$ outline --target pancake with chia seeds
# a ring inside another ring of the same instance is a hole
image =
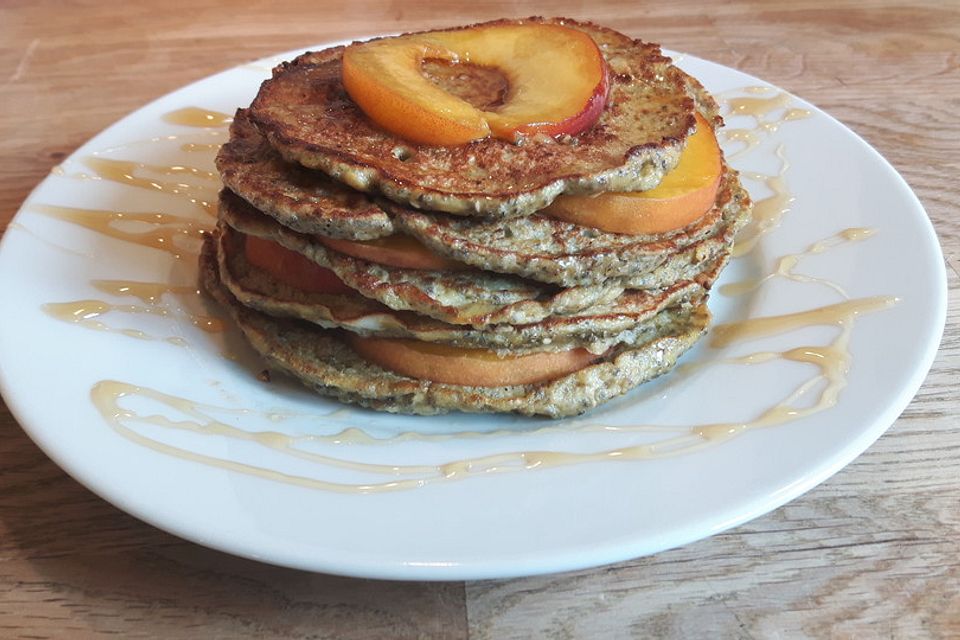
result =
[[[343,46],[309,53],[275,67],[272,78],[264,82],[250,109],[250,118],[286,159],[322,171],[356,190],[382,194],[394,201],[417,208],[466,215],[505,217],[528,215],[544,207],[561,194],[589,194],[607,191],[639,191],[653,188],[676,165],[687,137],[695,130],[695,109],[713,123],[721,124],[716,103],[697,82],[671,64],[656,45],[634,40],[613,30],[571,20],[532,18],[486,24],[548,23],[585,31],[598,45],[610,72],[609,95],[603,111],[594,126],[572,137],[529,136],[520,144],[492,137],[457,146],[418,146],[387,132],[373,123],[347,95],[341,80]],[[474,84],[469,74],[434,74],[442,89],[468,100]]]
[[[286,283],[264,270],[247,262],[244,253],[244,237],[228,227],[209,240],[200,266],[204,270],[217,270],[217,277],[239,303],[272,316],[302,319],[325,328],[342,328],[360,335],[412,339],[460,347],[489,349],[503,355],[540,351],[562,351],[577,347],[599,354],[618,344],[640,344],[659,331],[664,310],[674,307],[673,315],[700,305],[706,294],[704,286],[696,281],[680,281],[660,291],[628,291],[609,304],[594,307],[575,314],[547,318],[540,322],[521,325],[501,324],[480,329],[446,323],[411,312],[393,310],[375,301],[356,294],[308,292]],[[703,274],[703,278],[714,279],[722,266],[718,261],[712,270]]]
[[[390,235],[395,232],[390,216],[365,195],[335,181],[321,172],[307,169],[297,164],[286,162],[267,142],[250,120],[247,109],[239,109],[231,125],[229,141],[221,147],[216,159],[216,164],[223,184],[258,209],[282,224],[298,232],[352,240],[369,240]]]
[[[547,382],[489,387],[458,385],[411,378],[389,371],[366,360],[355,351],[343,334],[301,321],[272,317],[240,304],[220,282],[217,269],[206,268],[201,271],[202,285],[230,314],[250,345],[274,368],[291,375],[319,394],[382,411],[421,414],[437,414],[454,410],[474,412],[508,412],[556,417],[577,415],[668,371],[680,355],[696,342],[708,325],[709,313],[705,304],[683,312],[663,310],[656,335],[643,344],[614,346],[583,368]]]

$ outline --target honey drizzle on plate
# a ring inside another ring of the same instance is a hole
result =
[[[83,159],[83,164],[95,172],[95,175],[79,174],[71,177],[86,179],[106,180],[139,188],[161,192],[180,197],[199,207],[208,214],[214,215],[216,206],[215,200],[216,190],[206,186],[200,186],[184,182],[143,177],[137,174],[145,171],[166,176],[186,176],[212,182],[220,180],[214,172],[184,165],[159,165],[130,161],[110,159],[92,155]]]
[[[32,211],[83,227],[106,236],[141,246],[162,250],[179,259],[186,254],[196,258],[196,253],[187,251],[180,245],[187,240],[201,240],[206,231],[195,219],[159,212],[134,212],[76,208],[42,204],[30,205]]]
[[[751,128],[720,129],[719,133],[725,141],[743,144],[741,148],[728,156],[727,160],[733,160],[751,151],[760,145],[762,136],[775,133],[783,123],[809,118],[813,114],[807,109],[788,107],[792,96],[769,86],[744,87],[721,95],[721,101],[726,107],[726,117],[746,116],[753,119],[755,125]],[[760,238],[778,226],[784,214],[789,211],[794,198],[790,193],[785,178],[789,165],[781,144],[776,150],[782,166],[776,175],[771,176],[749,171],[741,173],[745,178],[761,182],[772,191],[771,195],[755,203],[752,222],[739,233],[732,255],[736,257],[743,255],[755,248]],[[770,116],[779,113],[777,117]]]
[[[129,337],[146,340],[160,339],[139,330],[113,327],[100,320],[108,314],[143,314],[167,317],[185,318],[195,327],[208,333],[220,333],[226,329],[222,320],[204,314],[188,312],[184,307],[165,304],[161,300],[165,294],[186,295],[197,295],[198,291],[194,288],[163,283],[117,280],[95,280],[90,283],[100,291],[117,297],[128,296],[139,298],[143,305],[113,303],[97,299],[87,299],[43,304],[42,310],[48,315],[58,320],[94,330],[120,333]],[[161,338],[177,346],[187,346],[186,341],[180,336]]]
[[[841,295],[847,297],[845,290],[837,284],[828,280],[800,274],[794,272],[800,261],[805,257],[822,253],[843,243],[861,241],[873,235],[876,231],[869,228],[856,227],[845,229],[830,237],[813,244],[800,253],[783,256],[777,260],[774,271],[759,279],[726,284],[721,286],[719,290],[723,295],[737,296],[757,289],[764,283],[774,278],[781,277],[798,282],[811,283],[816,283],[829,287]]]
[[[229,124],[233,121],[233,116],[221,112],[190,106],[164,114],[163,121],[172,124],[193,127],[223,127]]]
[[[809,110],[800,108],[788,108],[791,96],[784,92],[768,87],[759,86],[740,89],[735,92],[729,92],[721,99],[727,105],[727,117],[744,116],[754,118],[754,128],[741,128],[723,129],[719,132],[725,141],[742,143],[742,148],[729,155],[727,159],[732,160],[744,155],[759,145],[761,140],[761,134],[775,133],[783,123],[807,118],[812,115]],[[746,93],[752,95],[729,97],[730,93]],[[782,111],[780,117],[770,118],[770,114]],[[765,97],[753,97],[758,94]]]
[[[743,145],[741,149],[727,156],[727,160],[732,160],[746,154],[751,151],[760,144],[761,139],[757,132],[751,129],[741,129],[723,129],[719,132],[724,141],[741,143]]]
[[[195,143],[191,142],[181,144],[180,150],[188,153],[197,152],[216,151],[220,149],[221,145],[220,143]]]
[[[779,145],[776,154],[782,163],[777,174],[770,176],[755,172],[742,172],[745,178],[763,183],[772,193],[768,196],[754,203],[750,221],[737,235],[736,242],[731,253],[732,257],[739,257],[753,250],[762,237],[780,225],[783,216],[791,210],[791,206],[795,198],[789,191],[786,184],[785,176],[790,166],[784,154],[783,145]]]
[[[188,135],[171,135],[157,136],[140,140],[134,140],[104,148],[90,154],[94,157],[105,157],[111,154],[133,150],[146,146],[153,146],[165,143],[178,143],[180,151],[217,151],[223,143],[219,140],[229,135],[225,128],[209,128],[201,131],[193,132]],[[51,169],[51,174],[61,176],[67,175],[64,165],[57,165]],[[218,140],[214,142],[202,142],[209,139]],[[72,164],[72,160],[64,164]]]
[[[730,439],[749,430],[788,422],[831,407],[845,384],[850,362],[848,342],[856,318],[861,314],[891,307],[897,300],[887,297],[851,300],[819,309],[717,326],[712,344],[720,346],[817,324],[837,325],[841,332],[828,346],[799,346],[780,352],[761,352],[702,364],[760,364],[780,359],[816,365],[820,372],[752,421],[680,427],[649,425],[610,426],[585,422],[564,426],[564,430],[625,432],[654,432],[678,434],[659,441],[594,452],[517,451],[450,461],[436,465],[371,464],[299,449],[301,441],[322,441],[332,445],[383,445],[402,441],[509,436],[509,431],[430,434],[407,432],[384,438],[375,438],[359,427],[348,427],[329,435],[289,435],[274,431],[246,431],[212,418],[199,403],[128,383],[104,380],[93,386],[90,397],[109,425],[124,437],[161,453],[274,481],[339,492],[367,493],[419,487],[428,484],[508,471],[541,469],[591,461],[636,460],[679,455]],[[184,449],[148,436],[132,427],[132,423],[251,442],[326,467],[371,474],[377,479],[364,483],[345,483],[292,474]],[[119,239],[171,252],[175,237],[202,235],[194,220],[167,214],[137,214],[40,206],[41,211]],[[93,282],[104,294],[137,296],[146,306],[118,305],[94,299],[47,305],[48,309],[78,324],[95,323],[108,311],[169,314],[156,308],[163,294],[188,290],[157,283],[132,283],[120,280]],[[197,186],[145,178],[136,173],[151,172],[167,176],[189,175],[193,179],[214,180],[215,174],[179,165],[168,167],[94,157],[85,161],[103,179],[184,196],[210,212],[210,201],[195,197]],[[729,99],[732,114],[754,116],[756,129],[729,129],[726,138],[746,145],[736,156],[760,145],[760,133],[772,133],[784,122],[809,116],[809,111],[785,108],[789,100],[783,95]],[[761,223],[746,240],[751,248],[762,234],[774,228],[792,200],[783,179],[789,165],[780,146],[781,169],[776,176],[745,174],[749,178],[763,182],[774,194],[757,203]],[[230,116],[191,108],[168,114],[164,120],[188,126],[213,127],[226,125]],[[188,417],[185,421],[158,415],[142,415],[121,406],[125,398],[143,397]],[[113,224],[126,219],[160,226],[142,233],[119,231]],[[794,404],[818,386],[823,387],[814,405],[797,409]],[[187,143],[180,148],[185,152],[212,150],[219,145]],[[819,252],[835,245],[828,239],[793,257]],[[791,256],[785,256],[781,276],[800,278],[792,272]],[[773,93],[768,87],[749,87],[739,91],[748,94]],[[783,110],[780,120],[768,119],[769,114]],[[222,331],[222,325],[212,324],[207,330]],[[278,414],[268,414],[271,422],[283,418]],[[546,427],[538,431],[560,431],[561,427]],[[121,330],[135,337],[145,337],[132,330]]]

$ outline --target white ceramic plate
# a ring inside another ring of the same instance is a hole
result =
[[[752,77],[688,56],[679,62],[720,97],[772,99],[778,106],[760,119],[729,116],[730,129],[748,129],[757,146],[733,159],[734,167],[768,176],[780,175],[788,196],[761,206],[786,210],[782,223],[727,269],[722,283],[756,279],[773,270],[778,260],[850,228],[872,228],[874,235],[804,257],[793,272],[831,281],[853,299],[894,295],[898,305],[859,316],[850,333],[851,369],[835,406],[781,425],[746,431],[734,438],[697,448],[692,426],[752,421],[807,380],[813,386],[797,406],[813,404],[824,386],[814,365],[780,359],[753,365],[722,363],[739,355],[834,343],[841,330],[833,326],[810,327],[714,349],[705,340],[682,360],[694,367],[669,375],[579,419],[554,422],[502,416],[400,417],[340,408],[280,379],[267,386],[254,377],[260,367],[232,330],[220,335],[199,330],[192,321],[203,303],[192,294],[166,294],[153,303],[103,289],[102,280],[144,281],[193,287],[196,261],[106,235],[48,213],[51,205],[95,210],[94,223],[113,211],[163,212],[209,227],[212,220],[192,200],[213,199],[218,184],[201,173],[162,175],[141,166],[126,169],[137,180],[126,185],[98,176],[84,161],[96,157],[212,170],[213,143],[223,140],[224,129],[171,125],[163,116],[190,106],[225,112],[249,103],[275,59],[235,68],[183,88],[131,114],[84,145],[32,193],[4,236],[0,258],[0,297],[5,311],[0,337],[0,377],[4,399],[29,435],[67,472],[107,500],[151,524],[204,545],[272,563],[346,575],[399,579],[465,579],[515,576],[596,566],[678,546],[737,525],[785,503],[832,475],[865,449],[895,420],[919,387],[936,352],[945,318],[945,273],[938,243],[921,205],[898,174],[862,140],[824,113]],[[207,415],[246,433],[266,431],[296,436],[295,447],[313,454],[382,465],[423,465],[411,478],[438,478],[437,465],[499,453],[531,451],[598,453],[688,434],[683,450],[642,460],[617,459],[522,470],[515,456],[413,489],[368,493],[321,490],[303,482],[384,483],[394,477],[343,468],[262,446],[262,442],[173,428],[208,423]],[[718,323],[796,312],[844,301],[839,292],[820,282],[775,277],[739,297],[716,292],[710,303]],[[118,401],[130,415],[169,417],[170,424],[119,417],[127,431],[115,429],[91,400],[92,389],[103,380],[120,381],[191,401],[177,405],[130,395]],[[80,310],[110,330],[64,321],[64,309]],[[745,181],[757,201],[770,197],[769,179]],[[349,431],[345,441],[322,437],[350,427],[380,441],[371,445]],[[123,231],[155,231],[157,223],[119,223]],[[67,303],[56,316],[45,311],[50,303]],[[113,305],[97,309],[80,299]],[[595,425],[638,427],[613,431]],[[171,446],[194,457],[170,455]]]

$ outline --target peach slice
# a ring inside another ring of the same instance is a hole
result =
[[[315,263],[298,253],[288,249],[277,243],[267,239],[246,235],[244,242],[244,251],[247,262],[265,271],[278,280],[301,291],[328,294],[341,294],[354,292],[354,290],[344,283],[334,272]]]
[[[390,236],[369,241],[353,241],[316,236],[317,240],[329,248],[344,254],[374,263],[402,268],[437,271],[462,270],[468,267],[464,264],[454,261],[434,253],[412,237],[400,234],[395,234]]]
[[[345,89],[357,105],[379,126],[402,138],[424,145],[459,145],[491,135],[513,141],[522,135],[541,133],[548,135],[576,134],[592,126],[604,109],[608,87],[607,65],[595,41],[584,32],[554,24],[495,24],[457,30],[408,35],[352,44],[343,53],[342,78]],[[495,110],[483,110],[433,84],[421,70],[427,59],[495,68],[504,74],[509,86],[504,103]]]
[[[538,383],[548,381],[584,368],[602,357],[580,348],[561,352],[543,352],[518,356],[500,357],[494,352],[483,349],[461,348],[415,340],[366,337],[349,334],[348,340],[352,348],[365,359],[391,371],[414,378],[449,384],[490,387]]]
[[[689,139],[677,166],[667,174],[656,188],[641,192],[605,193],[594,196],[560,196],[541,213],[576,224],[610,232],[636,235],[661,233],[681,228],[700,218],[713,207],[722,173],[722,156],[712,125],[697,113],[697,130]]]

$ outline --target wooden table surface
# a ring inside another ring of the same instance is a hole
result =
[[[27,193],[62,159],[99,130],[152,99],[210,73],[269,54],[332,39],[538,13],[595,19],[620,30],[757,75],[821,106],[856,131],[891,161],[918,194],[938,232],[947,258],[951,301],[943,346],[921,391],[891,429],[859,459],[821,486],[769,515],[707,540],[647,558],[570,574],[501,581],[457,583],[394,583],[316,575],[231,557],[175,538],[127,515],[87,491],[44,457],[0,404],[0,637],[208,637],[343,638],[714,637],[960,637],[960,218],[956,204],[960,199],[960,4],[940,1],[904,3],[847,0],[775,2],[552,2],[262,2],[241,6],[216,0],[110,3],[12,0],[0,6],[0,228],[4,230]]]

